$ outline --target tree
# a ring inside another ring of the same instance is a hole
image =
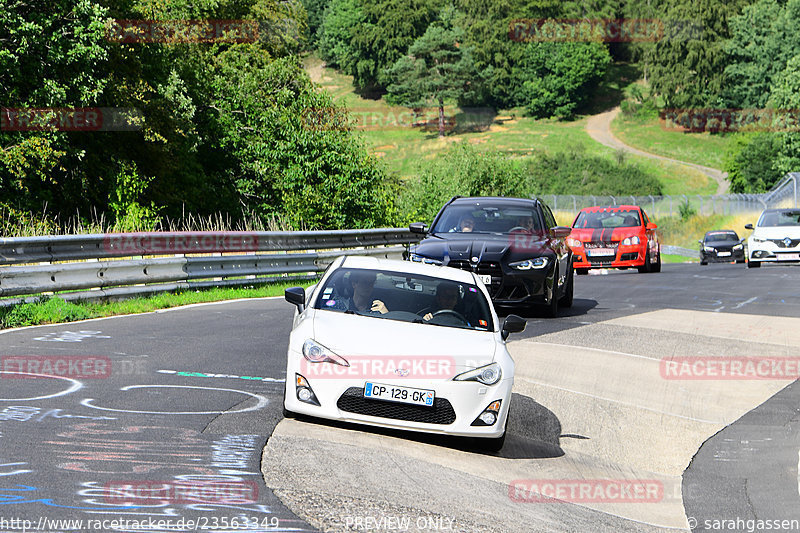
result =
[[[425,31],[442,6],[444,0],[361,0],[362,4],[363,21],[353,29],[350,44],[355,58],[355,62],[352,73],[356,89],[363,95],[377,95],[383,93],[388,82],[383,76],[386,69],[392,66]]]
[[[399,59],[387,72],[387,78],[392,81],[387,90],[386,100],[390,103],[413,107],[421,107],[433,102],[439,107],[439,137],[444,137],[444,100],[468,99],[480,82],[480,77],[473,62],[471,49],[460,44],[464,39],[464,30],[452,24],[456,15],[454,8],[450,7],[442,11],[441,20],[431,24],[426,31],[408,50],[408,54]]]
[[[725,166],[730,184],[731,193],[762,193],[768,191],[784,174],[774,168],[775,164],[780,152],[781,144],[780,140],[775,134],[766,132],[746,133],[738,134],[726,159]]]
[[[800,125],[797,114],[800,107],[800,53],[789,60],[785,69],[778,76],[772,88],[769,103],[770,107],[787,112],[794,117],[793,122],[788,124],[776,124],[780,145],[779,152],[773,167],[782,175],[788,172],[795,172],[800,171],[800,133],[798,129]]]
[[[356,30],[366,21],[361,5],[361,0],[332,0],[325,11],[323,21],[320,32],[319,47],[320,56],[330,65],[338,68],[346,74],[354,75],[357,60],[356,51],[351,44]]]
[[[725,71],[725,89],[724,93],[727,105],[736,108],[761,108],[765,106],[769,97],[771,87],[775,79],[786,66],[788,59],[800,53],[800,0],[789,0],[785,2],[774,0],[760,0],[755,4],[745,7],[742,14],[731,19],[731,38],[724,47],[729,58]]]
[[[591,94],[591,89],[604,75],[611,58],[605,44],[597,42],[533,42],[525,45],[525,53],[512,71],[512,79],[519,88],[519,104],[525,105],[528,112],[534,117],[570,117],[578,106]]]
[[[681,32],[656,42],[648,59],[651,72],[651,85],[655,93],[662,97],[667,107],[678,108],[703,107],[720,107],[724,83],[724,69],[727,63],[727,55],[725,51],[725,42],[730,36],[729,19],[739,14],[749,0],[732,0],[725,2],[714,0],[671,0],[661,9],[663,19],[668,22],[673,21],[678,22],[691,21],[692,25],[687,32]],[[695,27],[703,29],[698,34],[694,31]]]

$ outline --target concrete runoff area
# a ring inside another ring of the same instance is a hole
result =
[[[664,379],[662,358],[701,356],[721,357],[795,357],[800,340],[800,319],[727,313],[665,309],[581,325],[568,331],[512,341],[509,346],[517,365],[507,442],[500,454],[485,454],[425,436],[302,419],[280,421],[265,449],[263,467],[266,483],[292,512],[325,531],[371,530],[364,525],[369,518],[373,531],[389,531],[389,522],[377,522],[383,517],[410,518],[411,530],[430,530],[431,523],[451,524],[453,531],[665,531],[689,529],[682,496],[700,489],[682,485],[684,471],[705,441],[786,387],[791,379]],[[620,503],[611,498],[594,501],[569,497],[545,503],[512,498],[517,480],[526,480],[532,488],[557,480],[565,484],[577,480],[601,485],[609,480],[660,484],[660,497]]]

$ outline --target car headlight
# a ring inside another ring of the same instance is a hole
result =
[[[582,242],[580,240],[573,238],[568,238],[566,241],[567,245],[571,247],[580,247],[582,246]]]
[[[313,363],[323,363],[325,362],[332,363],[348,367],[350,366],[348,361],[324,346],[311,339],[307,339],[303,344],[302,353],[306,360]]]
[[[743,249],[743,244],[737,244],[732,247],[733,250],[739,250]]]
[[[538,257],[538,258],[516,262],[508,264],[510,267],[517,270],[521,270],[542,269],[548,266],[549,262],[548,257]]]
[[[497,363],[491,363],[491,364],[468,371],[458,375],[454,379],[454,381],[477,381],[486,385],[493,385],[500,381],[502,374],[500,365]]]
[[[622,245],[637,245],[641,242],[638,236],[631,236],[633,237],[628,237],[624,239],[623,238]]]
[[[414,262],[421,262],[427,264],[431,264],[439,266],[443,265],[443,261],[430,258],[415,253],[411,253],[409,256],[410,260]]]
[[[709,252],[716,252],[716,250],[714,247],[704,246],[704,251]]]

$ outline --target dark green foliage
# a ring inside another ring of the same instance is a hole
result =
[[[725,49],[728,55],[728,63],[725,69],[726,89],[724,93],[727,105],[736,108],[764,107],[769,97],[772,84],[791,58],[800,53],[800,0],[779,1],[775,0],[760,0],[756,3],[746,7],[740,15],[731,19],[731,38],[726,44]]]
[[[312,47],[317,45],[319,38],[324,17],[325,10],[331,2],[331,0],[302,0],[302,2],[307,14],[309,43]]]
[[[774,166],[780,150],[780,140],[774,133],[759,133],[755,134],[738,134],[732,149],[726,160],[725,166],[730,184],[731,193],[760,193],[768,191],[782,177],[783,173],[775,170]]]
[[[425,32],[408,50],[408,54],[399,59],[386,73],[386,78],[392,82],[387,91],[386,99],[389,103],[403,105],[409,107],[422,107],[433,104],[439,107],[439,136],[444,137],[443,105],[445,101],[471,100],[480,84],[480,75],[474,65],[471,47],[460,45],[464,40],[464,30],[453,25],[453,21],[458,15],[452,7],[443,11],[440,22],[432,23]]]

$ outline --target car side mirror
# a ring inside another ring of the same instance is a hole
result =
[[[501,335],[503,340],[506,340],[511,333],[518,333],[524,331],[526,324],[526,320],[519,316],[518,315],[510,314],[505,319],[502,326]]]
[[[285,289],[285,297],[286,301],[296,306],[297,306],[298,312],[302,312],[305,308],[306,298],[305,289],[301,287],[293,287]]]
[[[426,234],[428,230],[428,226],[426,224],[419,222],[414,222],[409,225],[409,230],[413,233],[418,234],[422,234],[422,235]]]
[[[744,225],[745,229],[752,230],[754,229],[753,224],[749,223],[749,224]]]
[[[646,230],[653,230],[657,229],[658,226],[654,223],[650,222],[646,224]]]
[[[702,240],[698,240],[697,242],[701,245],[702,245],[704,244]]]
[[[551,229],[551,235],[555,238],[560,238],[558,239],[566,238],[570,235],[572,231],[571,227],[560,226],[556,226]]]

